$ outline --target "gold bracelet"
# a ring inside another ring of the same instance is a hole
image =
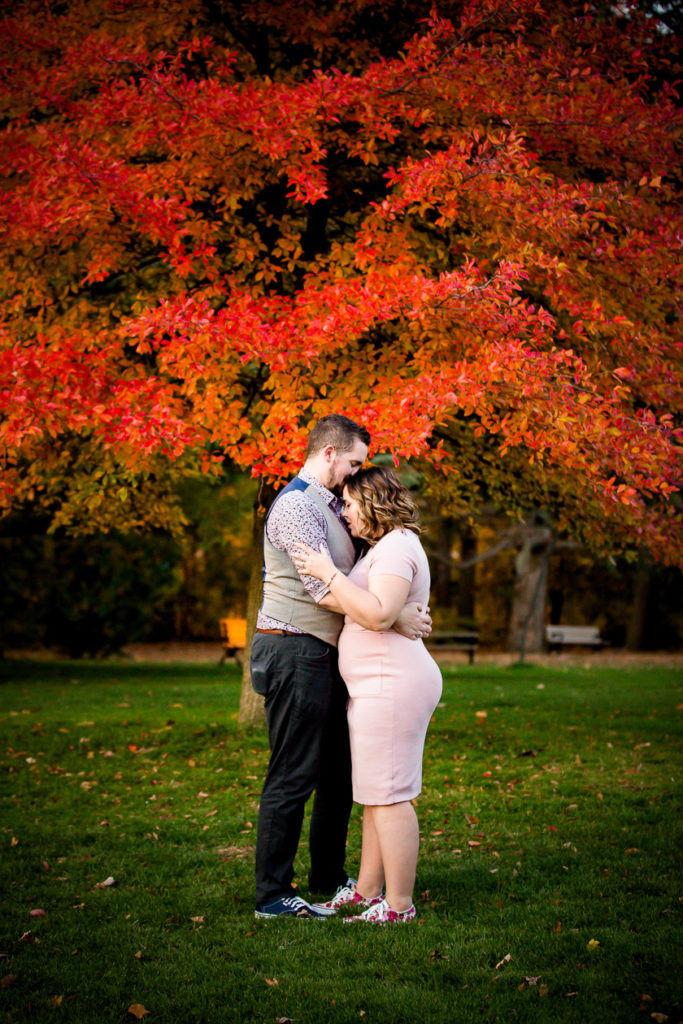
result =
[[[325,585],[329,589],[332,583],[335,578],[339,573],[339,569],[335,569],[335,570]]]

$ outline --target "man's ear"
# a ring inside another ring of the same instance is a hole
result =
[[[334,445],[328,444],[323,448],[322,453],[324,458],[327,463],[331,463],[336,452]]]

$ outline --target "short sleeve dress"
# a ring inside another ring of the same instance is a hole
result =
[[[422,760],[427,727],[442,693],[441,672],[421,640],[412,640],[392,630],[381,632],[364,629],[347,616],[339,641],[339,668],[349,691],[348,719],[351,749],[354,800],[360,804],[385,805],[409,800],[420,794],[422,783]],[[416,601],[425,605],[429,602],[430,579],[428,561],[417,535],[411,531],[393,530],[380,539],[355,565],[349,574],[354,583],[366,589],[373,575],[394,575],[411,582],[407,601]]]

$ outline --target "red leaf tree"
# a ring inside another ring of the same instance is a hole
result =
[[[369,426],[375,450],[421,459],[456,493],[481,444],[497,455],[487,471],[515,491],[548,498],[559,526],[603,551],[643,546],[664,562],[679,563],[682,543],[675,516],[680,474],[680,243],[683,227],[678,199],[681,115],[672,83],[678,43],[635,3],[612,8],[561,0],[478,0],[444,3],[425,17],[422,4],[259,0],[255,4],[102,0],[54,8],[28,0],[2,23],[2,222],[0,333],[0,495],[8,517],[39,509],[53,525],[78,529],[177,524],[171,493],[178,473],[220,472],[226,459],[273,483],[297,468],[311,421],[340,410]]]

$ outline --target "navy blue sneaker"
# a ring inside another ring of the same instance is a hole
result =
[[[300,897],[294,895],[278,898],[268,902],[255,905],[255,918],[273,918],[281,916],[304,918],[324,919],[330,915],[329,911],[321,911],[315,908]]]

